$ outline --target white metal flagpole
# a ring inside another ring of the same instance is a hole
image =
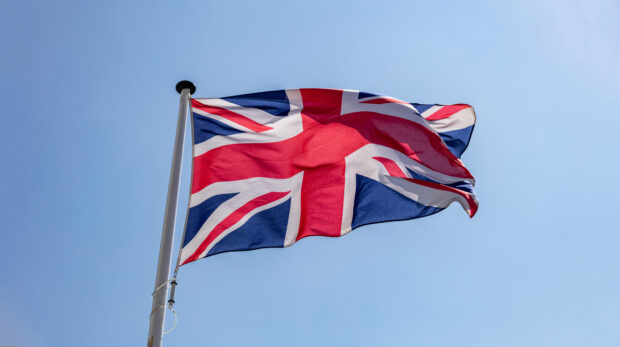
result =
[[[194,93],[196,88],[192,82],[188,81],[181,81],[176,85],[176,89],[180,96],[180,102],[175,141],[172,160],[164,220],[156,275],[155,288],[153,294],[153,300],[150,318],[149,335],[147,345],[149,347],[161,347],[162,341],[166,309],[166,299],[167,295],[171,261],[173,249],[174,233],[182,160],[183,149],[188,108],[190,101],[190,95]]]

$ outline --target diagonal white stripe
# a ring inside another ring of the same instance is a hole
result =
[[[199,156],[215,148],[232,144],[249,143],[266,143],[282,141],[293,137],[301,133],[303,129],[301,115],[302,102],[300,93],[298,89],[292,90],[286,90],[287,96],[290,102],[290,108],[289,115],[285,117],[278,117],[278,120],[268,125],[274,128],[260,133],[247,132],[225,136],[215,136],[201,143],[194,145],[194,156]]]
[[[285,239],[285,246],[290,238],[296,239],[299,223],[300,199],[300,193],[303,175],[303,171],[291,177],[286,179],[279,179],[256,177],[239,181],[217,182],[192,195],[190,199],[190,208],[195,206],[203,202],[210,197],[221,194],[234,193],[239,192],[239,194],[233,197],[222,204],[213,212],[201,227],[195,237],[183,248],[181,260],[183,262],[195,252],[212,230],[228,216],[251,200],[259,196],[272,192],[292,192],[286,196],[291,198],[291,211],[289,217],[289,222]],[[271,206],[276,205],[267,204]]]
[[[218,107],[223,108],[253,120],[258,123],[265,125],[271,124],[276,122],[283,117],[276,116],[257,108],[241,106],[225,100],[217,98],[207,98],[205,99],[194,99],[205,105]]]
[[[190,200],[190,208],[200,204],[209,198],[217,195],[248,191],[253,191],[260,195],[270,192],[278,192],[291,191],[297,188],[301,183],[303,175],[302,171],[300,173],[285,179],[258,177],[253,177],[248,179],[233,181],[222,181],[211,184],[199,191],[191,195]]]
[[[213,119],[217,121],[227,125],[234,129],[235,129],[246,132],[254,133],[256,132],[242,125],[232,121],[224,117],[210,113],[204,111],[196,108],[192,108],[192,112],[196,114],[198,114],[207,118]]]
[[[411,177],[407,169],[424,176],[434,181],[444,184],[449,184],[464,181],[475,184],[474,180],[446,175],[435,171],[391,148],[374,144],[368,144],[346,157],[344,200],[343,207],[343,217],[341,227],[341,234],[345,234],[351,231],[351,226],[353,215],[356,190],[356,175],[361,175],[380,182],[410,198],[428,206],[443,207],[445,202],[449,201],[446,206],[453,201],[459,201],[468,210],[467,201],[460,195],[419,185],[400,178],[391,177],[383,164],[371,158],[376,157],[386,158],[395,162],[407,176]],[[402,193],[410,189],[409,195]],[[429,192],[436,192],[436,198]]]
[[[476,118],[475,113],[472,107],[470,107],[457,112],[454,114],[447,118],[436,120],[431,121],[427,120],[428,123],[435,131],[440,133],[450,131],[463,129],[471,126],[475,124]]]
[[[357,91],[345,90],[343,93],[341,113],[343,115],[356,112],[372,112],[396,117],[405,119],[419,124],[430,129],[428,124],[424,118],[420,116],[416,109],[410,103],[397,103],[375,104],[368,104],[359,102],[358,98],[359,92]]]
[[[253,210],[240,219],[239,221],[216,237],[201,254],[199,258],[205,257],[212,248],[220,241],[225,237],[242,226],[253,216],[260,212],[276,206],[284,202],[290,198],[290,194],[287,195],[277,200],[267,204],[259,207]]]

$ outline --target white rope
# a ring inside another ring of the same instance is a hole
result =
[[[169,309],[173,312],[174,316],[174,322],[173,326],[170,330],[163,332],[163,335],[166,335],[170,333],[176,328],[178,319],[177,316],[175,309],[173,307],[169,307]]]
[[[161,288],[170,284],[171,280],[169,280],[163,283],[155,289],[151,295],[152,298]]]
[[[168,307],[173,313],[174,315],[174,323],[171,329],[162,333],[165,335],[170,333],[175,329],[177,325],[178,319],[175,309],[171,306],[167,306],[163,305],[165,306],[158,306],[152,309],[151,314],[150,312],[151,317],[152,315],[156,310]],[[163,283],[156,288],[151,295],[151,297],[155,297],[153,296],[161,289],[165,286],[168,287],[172,281],[176,280],[174,278],[171,280],[169,280]]]
[[[178,319],[175,309],[172,307],[167,307],[173,312],[174,316],[174,323],[171,329],[167,331],[163,332],[163,336],[164,335],[171,333],[175,329],[177,325]],[[165,310],[166,306],[158,306],[151,311],[151,316],[155,310],[164,308]]]
[[[160,285],[156,288],[155,289],[151,295],[152,299],[158,291],[165,286],[167,287],[170,283],[172,281],[168,280]],[[159,309],[166,308],[165,304],[164,306],[158,306],[153,308],[150,314],[151,317],[155,311]]]

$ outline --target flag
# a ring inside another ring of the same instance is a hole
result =
[[[475,121],[474,109],[466,104],[440,105],[409,103],[394,98],[350,90],[320,89],[289,89],[219,98],[191,99],[193,126],[193,164],[190,202],[180,261],[184,264],[219,253],[273,247],[286,247],[307,236],[341,236],[360,226],[378,222],[410,219],[431,215],[447,207],[453,201],[458,201],[470,216],[475,214],[478,204],[473,188],[474,179],[459,158],[468,145]]]

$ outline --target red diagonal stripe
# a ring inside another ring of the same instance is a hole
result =
[[[222,233],[234,225],[246,215],[255,209],[277,200],[289,194],[289,192],[270,192],[251,200],[236,210],[229,215],[217,225],[213,229],[203,241],[197,249],[183,264],[185,264],[197,260],[205,249]]]
[[[386,169],[387,170],[389,175],[395,177],[399,177],[404,178],[408,177],[406,175],[396,163],[392,160],[387,158],[381,157],[374,157],[372,158],[380,162]]]
[[[472,196],[468,193],[455,188],[437,183],[411,178],[406,177],[406,175],[394,161],[390,159],[381,157],[374,157],[372,158],[382,163],[390,175],[390,176],[404,178],[413,183],[424,186],[439,190],[448,191],[460,195],[465,198],[469,206],[469,214],[471,218],[476,212],[478,207],[475,201]]]
[[[444,106],[436,112],[427,117],[425,117],[425,119],[430,121],[443,119],[447,118],[460,111],[467,108],[468,108],[472,107],[466,104],[456,104],[454,105],[450,105]]]
[[[203,104],[196,100],[192,98],[192,108],[198,109],[205,112],[216,115],[220,116],[245,127],[255,132],[263,132],[272,129],[271,127],[263,125],[251,119],[236,113],[224,108],[213,106]]]
[[[433,182],[426,181],[412,178],[404,178],[413,183],[435,189],[440,190],[451,192],[460,195],[465,198],[469,206],[469,210],[468,213],[470,217],[473,217],[477,211],[478,206],[472,195],[468,193],[452,187]]]

